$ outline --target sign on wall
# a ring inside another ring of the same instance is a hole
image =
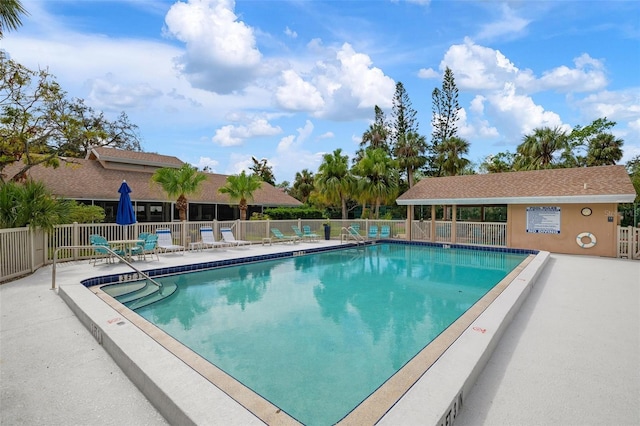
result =
[[[552,234],[560,234],[560,215],[561,211],[560,207],[527,207],[526,211],[527,213],[527,226],[526,233]]]

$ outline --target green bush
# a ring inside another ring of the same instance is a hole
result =
[[[282,207],[265,209],[264,214],[269,216],[272,220],[283,220],[306,219],[323,219],[324,217],[323,211],[314,208],[302,207],[292,207],[290,208]]]

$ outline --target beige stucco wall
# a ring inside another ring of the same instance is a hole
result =
[[[618,223],[617,204],[612,203],[608,204],[551,204],[509,205],[507,214],[508,222],[507,247],[542,250],[556,253],[579,254],[612,257],[617,257],[617,227]],[[543,234],[527,233],[527,207],[560,207],[560,234]],[[577,235],[584,232],[590,232],[597,238],[597,244],[591,248],[581,248],[576,242]],[[583,216],[580,211],[585,207],[592,208],[592,214],[588,216]],[[612,222],[607,221],[609,217],[613,218]]]

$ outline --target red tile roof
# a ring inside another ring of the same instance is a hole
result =
[[[398,198],[397,203],[403,205],[478,204],[516,204],[549,203],[620,202],[633,202],[636,193],[629,176],[624,166],[602,166],[598,167],[552,169],[532,171],[469,175],[423,179]]]

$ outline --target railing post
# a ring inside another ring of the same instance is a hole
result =
[[[77,222],[73,222],[72,233],[72,245],[76,246],[80,245],[79,240],[79,229],[78,224]],[[78,258],[78,250],[74,248],[72,258],[75,260],[79,259]]]
[[[36,269],[36,264],[35,266],[36,261],[35,256],[35,235],[36,230],[29,227],[29,243],[30,247],[29,248],[31,273],[33,273]]]

